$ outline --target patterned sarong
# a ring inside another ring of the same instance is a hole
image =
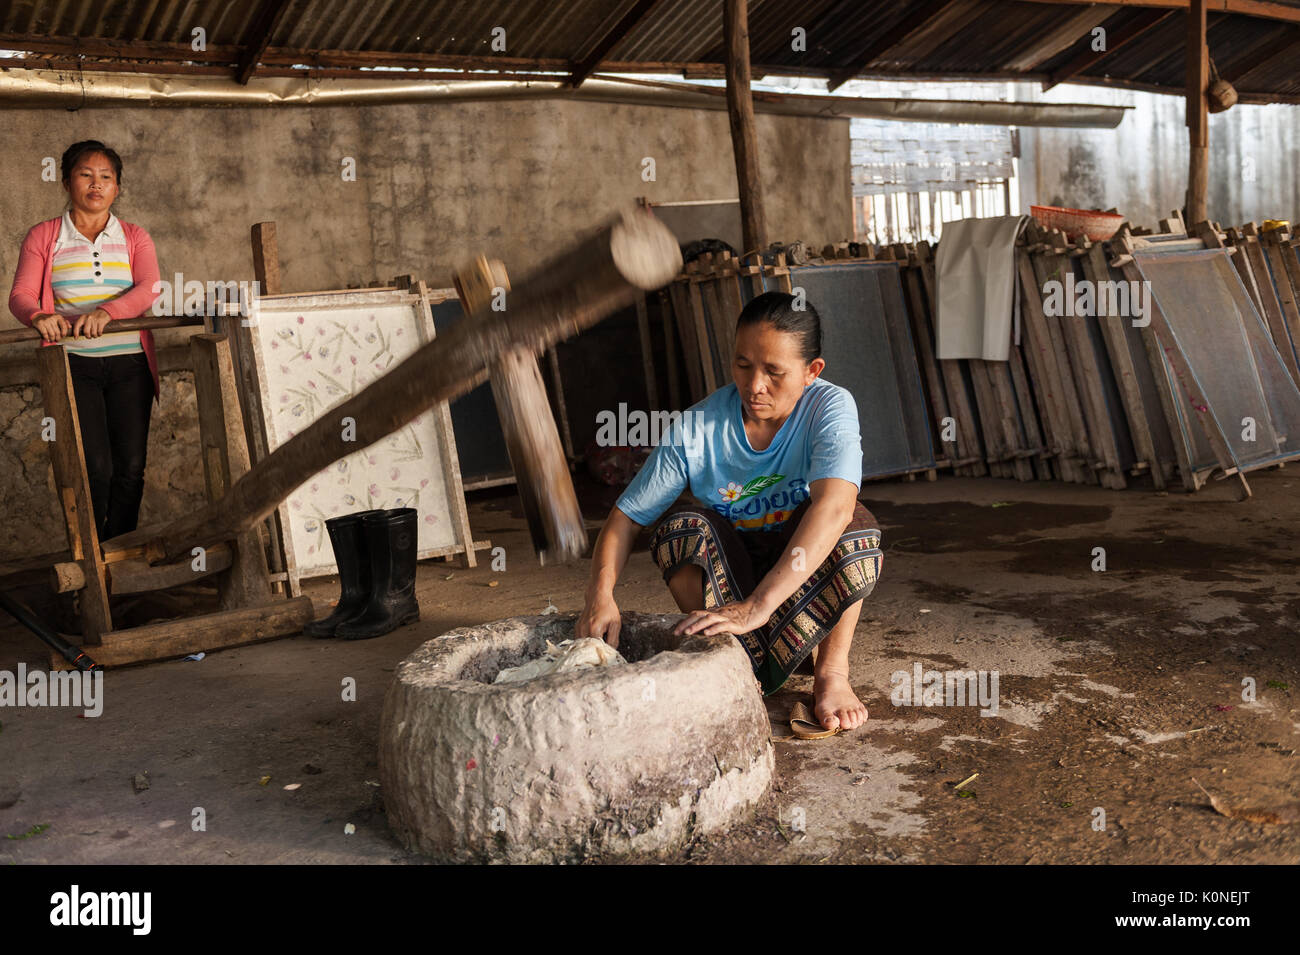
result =
[[[737,637],[747,652],[765,695],[777,691],[819,642],[829,634],[847,607],[871,594],[881,570],[880,530],[872,514],[858,501],[852,519],[826,559],[772,615],[764,628]],[[704,600],[706,610],[745,599],[788,549],[795,530],[809,503],[803,501],[779,531],[738,532],[728,520],[705,505],[678,505],[666,512],[652,532],[651,552],[666,580],[685,564],[695,564],[704,570]]]

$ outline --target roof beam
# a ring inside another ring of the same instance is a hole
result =
[[[236,82],[245,86],[256,69],[261,57],[265,52],[275,31],[291,4],[291,0],[263,0],[250,31],[251,41],[242,46],[235,72]]]
[[[1057,26],[1043,34],[1036,43],[1003,65],[1005,69],[1019,71],[1032,72],[1067,49],[1080,39],[1090,34],[1092,30],[1111,16],[1115,12],[1101,5],[1077,10]]]
[[[1235,14],[1294,23],[1300,23],[1300,7],[1289,6],[1270,0],[1206,0],[1207,12]],[[1117,8],[1149,8],[1186,11],[1191,8],[1192,0],[1105,0],[1106,5]],[[1050,4],[1054,6],[1092,4],[1097,0],[1013,0],[1017,3],[1029,3]]]
[[[921,29],[949,5],[950,0],[927,0],[911,15],[906,16],[872,44],[857,58],[854,66],[831,73],[828,82],[828,90],[833,91],[865,70],[871,63]]]
[[[1247,77],[1252,73],[1284,58],[1293,59],[1300,48],[1300,27],[1292,27],[1283,31],[1273,40],[1259,50],[1251,51],[1249,57],[1230,69],[1220,70],[1221,78],[1232,84],[1236,84]]]
[[[597,43],[588,56],[575,66],[570,77],[570,84],[575,87],[579,86],[586,78],[600,66],[606,56],[639,25],[643,22],[660,0],[638,0],[633,6]]]
[[[1133,40],[1174,15],[1172,10],[1147,9],[1140,12],[1127,24],[1120,28],[1106,32],[1103,50],[1087,49],[1056,70],[1043,82],[1042,87],[1045,91],[1092,67]]]

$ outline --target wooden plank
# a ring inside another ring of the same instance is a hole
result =
[[[993,397],[996,403],[996,411],[1004,436],[1004,444],[1012,459],[1009,466],[1018,480],[1025,481],[1033,480],[1035,475],[1032,463],[1028,458],[1042,449],[1030,445],[1025,439],[1014,393],[1014,387],[1010,373],[1009,362],[985,361],[985,365]]]
[[[660,409],[648,313],[645,293],[636,297],[635,306],[639,336],[643,374],[645,383],[648,410],[655,411]],[[570,438],[568,449],[571,458],[574,456]],[[552,349],[552,355],[556,350]]]
[[[689,306],[687,291],[689,280],[679,277],[668,286],[673,308],[673,312],[682,346],[683,357],[686,368],[690,400],[689,404],[693,404],[703,399],[707,395],[703,375],[703,363],[698,342],[694,319]]]
[[[1044,309],[1043,313],[1050,342],[1048,357],[1055,361],[1062,402],[1072,439],[1072,449],[1079,464],[1079,473],[1083,482],[1092,484],[1099,483],[1097,473],[1098,457],[1090,441],[1083,410],[1084,400],[1080,393],[1076,370],[1072,362],[1062,317],[1050,314]],[[1056,277],[1057,264],[1044,259],[1041,252],[1030,253],[1030,260],[1036,279],[1037,288],[1041,291],[1049,280]]]
[[[659,289],[657,295],[665,342],[665,360],[670,404],[670,408],[674,410],[683,408],[673,327],[674,323],[672,307],[667,289]]]
[[[551,392],[553,396],[556,421],[567,459],[571,461],[577,457],[572,438],[561,370],[558,354],[558,349],[553,347],[547,350],[546,356],[552,384]]]
[[[1300,295],[1297,291],[1300,278],[1300,262],[1297,262],[1294,250],[1282,244],[1282,233],[1278,230],[1271,230],[1261,235],[1259,242],[1265,253],[1271,270],[1272,282],[1277,292],[1283,320],[1278,329],[1282,336],[1280,342],[1275,334],[1274,339],[1283,360],[1294,381],[1300,384],[1300,373],[1294,345],[1295,336],[1300,333]]]
[[[940,371],[945,383],[950,410],[956,422],[959,436],[966,434],[968,447],[960,460],[976,459],[968,465],[972,476],[982,476],[988,470],[984,460],[985,452],[981,446],[976,425],[975,412],[971,405],[959,362],[953,359],[939,359]],[[929,306],[926,312],[933,342],[935,333],[933,310],[937,301],[934,262],[928,242],[919,242],[916,249],[921,279]]]
[[[710,256],[705,256],[704,267],[709,271],[701,275],[694,286],[699,293],[715,347],[714,363],[719,382],[730,381],[735,330],[734,321],[727,321],[722,298],[718,285],[719,275]]]
[[[966,435],[959,435],[954,417],[953,440],[944,440],[943,436],[949,429],[944,426],[944,419],[951,417],[947,398],[930,336],[923,295],[921,291],[919,269],[914,263],[901,268],[907,311],[917,352],[927,389],[927,399],[934,419],[932,424],[947,457],[954,461],[965,458]]]
[[[1188,7],[1185,61],[1186,67],[1186,124],[1189,130],[1189,166],[1186,202],[1187,218],[1194,223],[1207,219],[1208,170],[1209,161],[1208,116],[1209,58],[1207,44],[1207,0],[1190,0]]]
[[[768,246],[762,182],[759,165],[758,140],[754,116],[748,20],[748,0],[723,0],[723,33],[726,68],[726,98],[741,212],[743,244],[746,251],[764,249]]]
[[[255,223],[251,228],[251,234],[255,279],[259,284],[261,294],[265,296],[282,294],[280,266],[275,221]]]
[[[976,400],[976,409],[979,415],[986,451],[985,458],[994,477],[1011,477],[1012,470],[1007,463],[1012,457],[999,416],[986,367],[987,363],[981,360],[966,360]]]
[[[209,501],[217,501],[251,468],[228,339],[225,335],[201,334],[190,338],[200,439]],[[231,544],[232,558],[228,570],[218,577],[219,606],[224,610],[257,605],[270,599],[269,571],[260,536],[255,528],[239,535]]]
[[[1022,352],[1022,347],[1013,343],[1010,352],[1008,366],[1020,412],[1019,416],[1029,448],[1037,450],[1030,459],[1038,479],[1050,481],[1053,477],[1049,451],[1040,427],[1040,421],[1029,384]]]
[[[1088,429],[1090,446],[1104,463],[1107,474],[1098,474],[1103,484],[1118,489],[1125,487],[1126,482],[1110,417],[1096,353],[1083,316],[1063,316],[1062,323],[1066,344],[1071,356],[1071,365],[1076,369],[1076,384],[1084,401],[1085,423]],[[1054,261],[1061,276],[1074,275],[1074,261],[1072,256],[1058,249],[1044,254],[1049,268]]]
[[[447,490],[456,543],[461,549],[462,559],[466,568],[476,568],[476,549],[490,547],[490,541],[481,542],[481,547],[473,539],[470,524],[453,424],[448,402],[442,401],[434,406],[439,457],[444,483]],[[436,331],[431,309],[431,295],[424,281],[416,281],[410,289],[420,298],[423,316],[421,342],[425,343],[434,339]],[[554,355],[554,348],[549,351]],[[434,555],[426,554],[426,558]]]
[[[192,559],[170,564],[149,565],[142,557],[114,563],[107,568],[110,591],[114,595],[148,592],[186,584],[216,573],[220,573],[231,568],[234,556],[231,546],[225,543],[217,543],[207,548],[205,556],[206,569],[196,572]]]
[[[1042,294],[1027,249],[1022,245],[1016,249],[1017,271],[1022,290],[1023,351],[1039,402],[1048,447],[1056,457],[1056,466],[1062,480],[1073,483],[1081,482],[1083,478],[1068,419],[1062,400],[1057,363],[1051,352],[1051,342],[1043,309]]]
[[[1252,271],[1256,279],[1266,323],[1287,369],[1300,384],[1300,370],[1297,366],[1297,358],[1293,351],[1288,357],[1288,349],[1282,347],[1290,338],[1287,322],[1279,296],[1278,284],[1274,280],[1265,251],[1259,239],[1258,230],[1252,221],[1242,226],[1242,235],[1246,255],[1250,262]]]
[[[1112,371],[1118,386],[1130,432],[1133,439],[1138,464],[1147,464],[1156,489],[1164,490],[1166,469],[1163,463],[1158,459],[1151,431],[1151,421],[1140,390],[1122,323],[1131,320],[1131,316],[1110,315],[1105,301],[1099,294],[1096,299],[1097,320],[1105,343]],[[1105,252],[1101,244],[1091,244],[1081,260],[1085,276],[1097,290],[1102,288],[1101,282],[1110,280],[1110,272]]]
[[[702,380],[706,395],[711,394],[719,388],[716,359],[712,345],[697,274],[693,274],[686,288],[686,306],[697,344]]]
[[[92,654],[98,664],[109,667],[163,660],[261,642],[300,632],[305,624],[315,618],[311,598],[304,596],[250,608],[244,608],[150,624],[105,634],[103,644]],[[50,659],[51,669],[64,670],[72,666],[55,652]]]
[[[96,647],[112,626],[105,566],[101,555],[67,355],[63,344],[36,349],[44,416],[53,419],[54,439],[48,442],[55,483],[64,515],[70,553],[81,567],[86,583],[79,596],[82,644]]]
[[[1261,317],[1265,317],[1265,311],[1258,281],[1254,272],[1254,268],[1245,248],[1245,239],[1237,229],[1230,227],[1227,231],[1227,242],[1228,246],[1237,250],[1236,254],[1232,256],[1233,263],[1257,311]],[[1269,329],[1270,338],[1274,333]]]

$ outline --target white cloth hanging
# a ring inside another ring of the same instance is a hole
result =
[[[1008,361],[1013,336],[1019,342],[1018,289],[1014,242],[1028,216],[1008,216],[982,219],[967,219],[944,223],[936,257],[936,351],[938,359],[980,359],[992,361]]]

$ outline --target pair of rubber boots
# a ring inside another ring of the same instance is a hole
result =
[[[420,618],[415,593],[417,538],[417,510],[410,508],[359,512],[325,521],[340,576],[341,595],[337,605],[329,616],[304,626],[304,633],[320,638],[337,636],[346,639],[367,639],[381,636]]]

